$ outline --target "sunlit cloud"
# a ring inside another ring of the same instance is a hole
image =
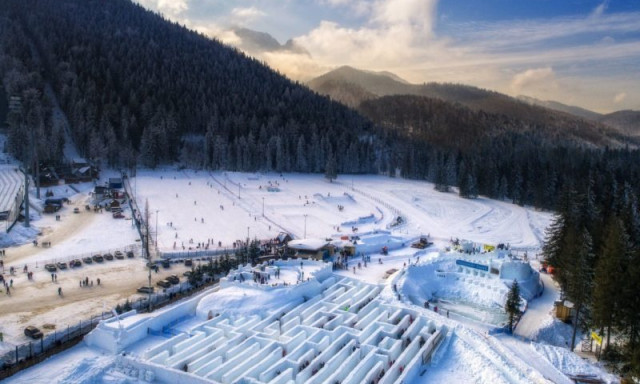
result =
[[[627,96],[626,92],[621,92],[617,94],[616,94],[614,98],[614,103],[618,104],[625,100]]]
[[[189,8],[188,4],[189,0],[137,0],[140,4],[147,8],[152,9],[161,13],[168,17],[173,18],[179,17],[183,15]]]
[[[244,49],[251,49],[248,53],[293,79],[305,81],[342,65],[378,71],[387,70],[416,83],[432,81],[464,83],[515,95],[522,93],[542,98],[577,103],[582,106],[601,111],[623,108],[640,109],[640,11],[613,13],[607,0],[581,15],[516,20],[452,22],[438,13],[438,0],[316,0],[305,2],[250,0],[241,0],[231,3],[202,0],[137,0],[142,4],[226,43]],[[246,44],[233,30],[239,26],[291,38],[300,49],[253,50],[256,45]],[[613,97],[622,93],[622,85],[626,88],[625,97]]]
[[[531,69],[515,74],[512,80],[511,87],[515,93],[519,93],[523,90],[531,87],[538,88],[557,88],[557,84],[555,80],[555,75],[553,69],[549,67],[539,68]]]
[[[235,23],[243,24],[250,23],[266,15],[265,13],[254,6],[250,7],[242,8],[233,8],[231,11],[231,15]]]

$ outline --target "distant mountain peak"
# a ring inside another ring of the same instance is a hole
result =
[[[241,40],[237,47],[251,54],[268,52],[287,51],[310,56],[309,52],[290,38],[285,44],[281,44],[271,35],[269,33],[257,31],[246,28],[233,29],[234,34]]]
[[[402,83],[406,84],[410,84],[409,82],[397,75],[391,72],[387,71],[376,71],[359,69],[348,65],[343,65],[328,72],[321,76],[360,76],[367,75],[375,77],[382,77],[386,78]]]
[[[533,97],[522,95],[518,95],[517,99],[532,105],[541,106],[546,108],[571,114],[580,117],[591,120],[597,120],[603,116],[596,112],[589,110],[576,106],[568,105],[555,101],[551,100],[547,100],[543,101]]]

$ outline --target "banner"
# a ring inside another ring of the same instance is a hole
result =
[[[595,331],[592,331],[591,333],[591,337],[595,340],[598,345],[602,345],[602,337],[598,335]]]

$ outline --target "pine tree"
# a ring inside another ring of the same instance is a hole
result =
[[[337,178],[337,163],[334,155],[332,154],[331,153],[327,160],[327,162],[325,168],[325,178],[329,180],[331,182]]]
[[[618,218],[614,216],[610,220],[605,231],[605,236],[603,248],[598,261],[594,280],[592,310],[594,325],[597,329],[605,329],[607,334],[607,339],[606,346],[610,346],[610,337],[614,326],[618,324],[619,320],[619,315],[623,305],[623,296],[619,294],[621,285],[620,276],[624,276],[626,268],[625,263],[629,250],[630,243],[622,223]]]
[[[255,239],[250,242],[250,243],[248,251],[248,257],[251,263],[255,265],[257,263],[260,252],[259,244],[260,244],[259,240]]]
[[[520,305],[521,301],[519,284],[515,278],[508,293],[507,299],[505,305],[505,310],[508,316],[508,323],[509,331],[512,332],[516,318],[521,314]]]
[[[589,306],[593,289],[593,278],[595,257],[592,247],[592,237],[584,227],[580,229],[574,228],[569,228],[565,241],[566,251],[568,255],[567,262],[564,267],[566,279],[566,295],[573,301],[575,310],[571,345],[571,351],[575,346],[575,341],[578,327],[582,326],[582,322],[586,316],[586,311]]]
[[[301,172],[306,172],[308,171],[306,147],[303,134],[299,136],[296,151],[296,171]]]

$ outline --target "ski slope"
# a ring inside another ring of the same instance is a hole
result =
[[[206,243],[212,240],[215,247],[232,248],[234,241],[250,238],[273,238],[281,231],[290,233],[297,238],[322,238],[353,233],[353,226],[359,233],[388,228],[398,215],[402,216],[405,224],[395,228],[397,232],[413,236],[430,234],[434,239],[447,240],[453,237],[488,244],[509,243],[514,249],[535,249],[540,246],[545,229],[553,218],[551,214],[503,202],[482,198],[471,200],[463,199],[452,193],[436,192],[431,183],[378,176],[344,176],[331,183],[319,175],[295,174],[253,174],[226,172],[181,171],[173,169],[162,171],[139,171],[131,181],[136,191],[136,198],[141,209],[148,200],[152,229],[158,221],[157,233],[159,248],[164,251],[196,249],[198,243]]]

